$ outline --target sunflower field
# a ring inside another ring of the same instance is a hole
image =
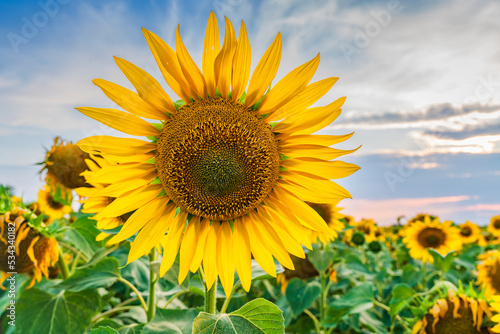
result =
[[[52,147],[40,155],[42,175],[46,181],[35,202],[26,202],[7,185],[0,185],[0,250],[2,333],[41,334],[221,333],[244,334],[263,333],[392,333],[449,334],[500,333],[500,216],[493,217],[486,228],[468,221],[460,224],[424,212],[402,224],[396,218],[392,226],[380,226],[372,219],[355,220],[342,210],[342,200],[352,195],[335,181],[355,173],[360,167],[336,159],[355,152],[331,147],[347,140],[354,134],[330,135],[315,134],[340,116],[345,97],[320,107],[311,107],[336,84],[336,76],[310,83],[319,64],[320,55],[299,66],[272,85],[282,56],[282,40],[280,32],[250,72],[251,47],[243,20],[237,36],[231,22],[226,17],[223,43],[214,13],[209,14],[201,70],[192,59],[176,29],[175,50],[154,33],[143,28],[144,36],[164,80],[179,98],[172,99],[153,76],[125,59],[115,57],[116,64],[134,87],[135,92],[101,78],[92,82],[120,108],[76,107],[79,112],[124,134],[120,137],[97,135],[72,143],[56,137]]]

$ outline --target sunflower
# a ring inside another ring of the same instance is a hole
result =
[[[482,261],[477,265],[478,276],[477,283],[481,285],[485,290],[485,295],[488,296],[496,295],[500,295],[500,251],[496,250],[492,250],[480,255],[478,259]]]
[[[486,317],[489,321],[492,317],[492,313],[487,301],[480,298],[470,297],[461,293],[457,294],[450,289],[447,298],[439,299],[422,319],[416,323],[413,329],[413,334],[446,334],[450,333],[459,334],[485,334],[490,333],[490,328],[482,326]]]
[[[493,301],[490,305],[493,311],[496,312],[496,316],[495,314],[491,319],[492,323],[493,322],[497,324],[490,330],[494,333],[500,333],[500,296],[493,296],[492,299]]]
[[[91,155],[91,159],[86,159],[88,170],[82,173],[82,175],[91,187],[83,187],[75,189],[76,193],[82,198],[81,202],[83,203],[81,211],[85,213],[97,213],[106,207],[114,201],[115,197],[106,196],[106,193],[114,188],[110,184],[97,182],[93,182],[93,176],[104,167],[117,165],[116,162],[101,156],[97,156]],[[126,213],[118,217],[101,217],[98,215],[94,215],[93,219],[97,221],[96,226],[98,229],[105,230],[113,229],[123,224],[129,215],[129,213]],[[97,241],[103,240],[111,235],[102,231],[96,238]],[[126,193],[127,189],[121,189]],[[119,183],[118,187],[122,187]],[[153,180],[155,176],[150,179]]]
[[[309,230],[310,238],[312,243],[317,242],[318,238],[321,242],[325,244],[337,237],[338,237],[338,232],[342,231],[344,227],[344,223],[340,220],[343,220],[345,216],[338,212],[343,209],[338,207],[337,208],[338,201],[334,203],[316,203],[306,202],[309,206],[315,210],[324,220],[327,224],[330,230],[329,234],[320,233],[313,230]]]
[[[119,156],[129,160],[114,166],[106,166],[96,173],[93,180],[115,186],[107,195],[117,198],[99,213],[99,217],[115,217],[136,210],[111,242],[120,242],[138,233],[131,247],[128,262],[147,254],[159,242],[164,250],[159,274],[164,275],[180,252],[179,282],[183,281],[190,269],[193,273],[203,264],[207,287],[211,287],[218,275],[227,295],[233,285],[235,268],[245,289],[249,291],[251,279],[251,254],[270,275],[276,276],[273,256],[288,269],[295,267],[288,253],[304,258],[301,244],[310,247],[306,232],[313,230],[327,234],[331,231],[320,215],[304,202],[329,203],[351,196],[346,190],[331,180],[348,176],[360,168],[355,165],[331,160],[356,150],[339,150],[329,146],[349,139],[353,135],[310,135],[329,124],[339,116],[345,98],[341,98],[323,107],[308,108],[331,89],[337,78],[329,78],[309,84],[319,64],[319,55],[295,69],[269,89],[280,63],[282,44],[280,33],[264,54],[250,77],[250,46],[243,21],[237,38],[231,22],[226,18],[225,37],[221,48],[216,16],[210,13],[203,51],[202,71],[195,64],[183,43],[178,28],[175,40],[175,51],[152,32],[143,29],[146,40],[168,85],[183,101],[174,103],[152,76],[126,60],[115,58],[117,64],[135,88],[137,93],[102,79],[93,80],[107,96],[126,111],[86,107],[76,108],[82,113],[115,129],[131,135],[147,136],[149,140],[100,136],[85,138],[78,143],[81,149],[90,154]],[[153,125],[139,117],[161,121]]]
[[[281,292],[284,293],[289,281],[294,278],[299,278],[303,280],[307,280],[307,279],[319,276],[319,272],[315,268],[313,264],[307,258],[300,258],[292,255],[291,258],[295,268],[294,270],[286,269],[282,273],[277,276],[277,283],[281,285]]]
[[[4,289],[3,282],[13,274],[25,274],[32,275],[32,279],[28,288],[32,287],[35,282],[41,282],[42,276],[49,277],[49,268],[55,265],[59,257],[58,245],[55,239],[46,237],[41,234],[35,229],[29,226],[24,217],[28,212],[18,208],[14,208],[12,212],[8,211],[0,216],[0,253],[2,256],[0,263],[0,269],[1,273],[0,282],[0,286]],[[13,259],[15,259],[14,265],[9,262]],[[14,232],[15,238],[12,240],[12,232]]]
[[[469,221],[467,221],[463,224],[458,226],[460,229],[460,238],[461,236],[463,244],[468,244],[477,242],[479,237],[481,233],[481,231],[480,227],[473,223]]]
[[[427,249],[434,249],[441,254],[444,255],[451,251],[456,251],[462,249],[462,242],[460,236],[460,230],[456,227],[452,226],[452,221],[445,221],[444,223],[440,223],[437,217],[432,220],[430,216],[425,216],[424,221],[415,221],[412,225],[405,228],[405,237],[403,241],[409,249],[411,257],[415,259],[421,259],[423,263],[428,262],[433,263],[433,259]]]
[[[500,238],[500,215],[498,215],[491,218],[490,223],[488,226],[487,231],[493,235],[498,238]]]
[[[40,173],[47,169],[46,181],[52,189],[60,191],[63,195],[71,193],[71,189],[88,186],[84,178],[81,173],[85,171],[87,167],[85,160],[90,158],[88,153],[84,152],[75,144],[63,140],[59,137],[54,138],[54,144],[51,149],[47,151],[43,166]]]
[[[51,223],[55,219],[59,219],[72,212],[72,207],[64,203],[57,201],[47,185],[39,191],[38,196],[38,200],[33,206],[37,214],[44,214],[48,217],[46,223]],[[71,197],[68,201],[71,202]]]

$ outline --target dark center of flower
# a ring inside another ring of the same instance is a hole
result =
[[[442,245],[443,245],[446,239],[446,235],[445,234],[442,230],[437,228],[427,227],[420,232],[418,236],[418,240],[419,244],[426,248],[437,248]]]
[[[322,204],[316,203],[306,202],[309,206],[315,210],[325,221],[327,224],[330,223],[331,219],[331,211],[328,205],[326,204]]]
[[[212,98],[189,103],[180,108],[178,113],[173,115],[166,122],[158,139],[158,150],[155,162],[160,180],[167,194],[178,206],[192,214],[215,220],[228,220],[244,215],[257,206],[270,192],[278,177],[280,157],[274,135],[269,125],[261,119],[251,110],[245,109],[243,105],[220,98]]]
[[[498,219],[494,221],[493,225],[495,229],[500,229],[500,219]]]
[[[470,227],[464,227],[461,229],[461,233],[462,235],[467,237],[472,235],[472,231]]]
[[[90,159],[89,154],[84,152],[75,144],[68,144],[56,148],[51,152],[50,152],[47,158],[47,163],[46,167],[52,176],[56,178],[62,184],[67,187],[72,189],[80,187],[90,187],[90,185],[86,182],[84,177],[80,174],[88,169],[85,159]]]
[[[489,277],[491,280],[491,284],[494,289],[495,289],[496,293],[496,294],[500,294],[500,261],[498,258],[495,263],[491,268],[489,273]]]
[[[47,202],[50,207],[51,208],[55,210],[59,210],[63,208],[64,206],[65,205],[55,200],[53,196],[48,192],[46,193],[46,198]]]

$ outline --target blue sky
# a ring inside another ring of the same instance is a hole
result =
[[[245,21],[252,46],[253,67],[279,30],[283,37],[283,56],[277,78],[281,78],[290,70],[321,53],[321,63],[313,81],[336,75],[340,79],[329,93],[319,101],[318,106],[342,96],[348,96],[341,117],[321,133],[331,134],[356,133],[342,148],[364,147],[343,160],[359,164],[363,169],[340,183],[351,191],[354,199],[341,202],[345,212],[358,218],[371,216],[384,225],[391,223],[400,215],[411,216],[419,212],[429,212],[460,223],[469,220],[486,225],[490,216],[500,214],[500,19],[500,2],[491,0],[410,1],[295,1],[281,0],[259,1],[236,0],[192,1],[109,1],[42,0],[40,1],[0,2],[0,95],[1,105],[0,142],[0,183],[13,185],[17,193],[32,201],[43,183],[34,164],[44,159],[44,148],[50,147],[55,136],[74,141],[90,135],[118,133],[78,113],[73,107],[84,106],[115,107],[90,80],[103,78],[132,88],[115,64],[112,56],[124,57],[163,81],[139,28],[144,27],[158,34],[169,44],[173,45],[176,25],[180,24],[184,42],[197,63],[201,65],[201,53],[206,22],[211,9],[215,12],[222,28],[224,15],[229,17],[238,31],[240,19]],[[164,84],[165,90],[173,96],[173,92]]]

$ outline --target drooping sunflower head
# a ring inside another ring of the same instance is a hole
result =
[[[47,169],[46,181],[55,192],[59,187],[61,192],[71,192],[71,189],[88,186],[84,178],[81,173],[88,169],[84,159],[89,159],[89,154],[81,150],[77,145],[70,142],[66,142],[59,137],[54,138],[54,144],[51,149],[47,151],[45,160],[41,172]]]
[[[44,188],[39,190],[37,202],[33,204],[33,209],[38,215],[43,214],[47,216],[46,223],[51,223],[55,219],[62,218],[72,212],[72,209],[70,205],[71,201],[71,196],[68,202],[66,202],[59,198],[58,201],[58,196],[51,191],[47,185]]]
[[[496,250],[492,250],[480,255],[479,258],[480,262],[477,266],[478,275],[477,282],[479,284],[485,289],[485,295],[489,297],[495,295],[500,295],[500,251]]]
[[[452,222],[446,220],[444,223],[440,223],[438,218],[431,220],[431,216],[425,216],[424,221],[418,221],[409,226],[405,226],[405,237],[403,241],[409,249],[411,257],[415,259],[420,259],[424,262],[433,262],[433,259],[428,250],[433,249],[443,255],[447,254],[448,252],[461,250],[462,246],[462,242],[460,236],[460,230],[456,227],[452,226]]]
[[[10,276],[9,272],[14,272],[20,274],[27,274],[33,277],[29,287],[33,286],[33,283],[41,281],[42,275],[48,278],[49,272],[49,267],[54,266],[58,259],[59,254],[56,239],[45,237],[35,229],[29,226],[25,219],[26,211],[16,209],[15,213],[9,212],[0,215],[0,254],[5,255],[1,257],[0,266],[1,275],[0,284],[4,290],[3,283]],[[15,260],[14,264],[9,263],[9,258],[7,255],[15,256]],[[15,235],[14,244],[9,240],[12,240],[12,232]]]
[[[309,231],[311,243],[315,243],[318,239],[325,244],[334,239],[338,237],[338,232],[342,231],[344,227],[345,216],[338,211],[343,209],[338,207],[338,202],[326,204],[327,203],[316,203],[306,202],[309,206],[315,210],[324,220],[327,224],[329,228],[330,232],[329,234],[320,233],[316,231],[312,230]]]
[[[460,234],[462,241],[465,244],[475,243],[478,239],[481,233],[481,231],[480,227],[473,223],[467,220],[464,224],[460,225],[459,224]]]
[[[346,190],[331,180],[348,176],[360,168],[351,164],[331,160],[356,150],[338,150],[329,146],[347,140],[351,135],[311,135],[329,124],[339,116],[345,98],[341,98],[323,107],[308,108],[331,89],[337,78],[329,78],[313,83],[309,83],[319,64],[319,55],[293,70],[269,89],[279,67],[282,47],[281,34],[277,35],[250,75],[251,50],[244,22],[237,37],[231,22],[226,18],[225,36],[221,47],[217,20],[212,12],[208,20],[201,70],[192,59],[176,29],[175,50],[150,31],[143,30],[145,37],[167,84],[184,101],[175,103],[152,76],[126,60],[115,58],[117,64],[138,92],[136,93],[100,78],[93,81],[104,93],[127,112],[87,107],[77,108],[82,113],[127,134],[147,137],[151,141],[105,136],[89,137],[79,142],[80,148],[87,153],[122,159],[119,164],[102,168],[91,180],[109,185],[106,194],[116,199],[97,213],[98,218],[117,217],[128,212],[134,212],[111,242],[119,242],[137,233],[129,254],[129,262],[147,253],[156,245],[161,244],[163,257],[160,272],[163,276],[180,252],[179,280],[183,281],[189,270],[194,272],[203,264],[207,285],[211,287],[218,274],[226,293],[231,291],[235,267],[245,289],[250,287],[250,261],[252,255],[267,272],[275,276],[273,256],[286,267],[294,269],[289,253],[301,257],[305,256],[301,246],[312,247],[307,232],[311,230],[329,234],[330,230],[322,217],[304,202],[331,203],[350,196]],[[155,126],[139,117],[160,121]]]
[[[429,310],[427,314],[419,321],[415,325],[413,329],[413,334],[439,334],[443,333],[470,334],[489,334],[491,328],[482,325],[492,318],[491,308],[487,301],[481,298],[471,297],[461,293],[457,294],[450,289],[446,298],[439,299]]]
[[[291,256],[295,268],[294,270],[286,269],[282,273],[278,275],[277,281],[281,286],[281,290],[284,294],[289,281],[294,278],[299,278],[305,280],[315,277],[319,276],[319,274],[312,263],[307,258],[302,258]]]
[[[499,215],[491,218],[490,223],[488,226],[487,230],[493,235],[498,238],[500,238],[500,215]]]

